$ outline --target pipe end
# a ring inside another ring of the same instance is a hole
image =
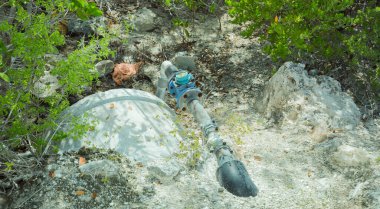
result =
[[[217,179],[220,184],[228,191],[233,194],[240,197],[247,197],[251,196],[254,197],[258,194],[258,189],[251,179],[243,163],[237,160],[233,160],[223,163],[217,170]]]

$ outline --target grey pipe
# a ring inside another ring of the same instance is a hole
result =
[[[165,101],[165,97],[169,80],[173,77],[175,73],[179,71],[177,67],[173,65],[170,61],[165,61],[161,64],[160,71],[160,77],[157,84],[156,96]]]

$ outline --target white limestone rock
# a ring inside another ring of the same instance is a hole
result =
[[[55,91],[60,88],[59,82],[56,76],[51,75],[49,71],[45,71],[43,76],[39,78],[39,79],[34,85],[34,89],[33,94],[38,97],[41,98],[45,98],[53,95],[57,92]]]
[[[313,129],[326,130],[322,132],[328,132],[334,130],[350,130],[357,126],[360,120],[360,111],[349,95],[341,91],[341,87],[339,82],[328,76],[324,76],[310,77],[304,68],[304,64],[298,64],[290,62],[286,62],[269,81],[266,86],[261,100],[257,103],[257,107],[260,112],[264,113],[267,118],[272,118],[281,122],[289,122],[294,124],[307,126]]]

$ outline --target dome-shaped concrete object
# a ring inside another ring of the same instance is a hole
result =
[[[98,93],[88,96],[71,106],[67,111],[67,113],[81,118],[92,123],[87,133],[78,140],[69,139],[62,142],[60,146],[60,152],[74,150],[78,150],[82,147],[95,147],[99,148],[112,149],[129,157],[138,161],[143,162],[161,160],[171,156],[174,152],[178,151],[178,144],[182,139],[178,132],[180,129],[179,125],[175,123],[175,113],[160,99],[149,93],[137,90],[129,89],[115,89]]]

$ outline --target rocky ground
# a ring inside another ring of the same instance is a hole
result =
[[[118,28],[125,21],[134,26],[130,34],[123,34],[115,42],[118,53],[113,63],[144,61],[139,74],[119,86],[114,84],[110,71],[104,73],[88,94],[113,88],[134,88],[154,93],[159,65],[164,61],[178,55],[187,55],[193,57],[196,68],[190,70],[202,84],[202,90],[206,96],[203,103],[219,125],[220,133],[232,146],[236,154],[244,164],[259,189],[258,197],[243,198],[235,197],[219,186],[215,176],[217,166],[214,157],[198,146],[203,155],[198,159],[182,159],[181,165],[174,169],[176,173],[152,174],[146,166],[108,150],[94,149],[50,157],[47,164],[36,178],[24,183],[22,189],[14,192],[7,199],[11,208],[237,208],[380,208],[380,121],[378,117],[370,117],[363,121],[362,114],[348,95],[341,91],[339,82],[323,76],[309,75],[302,65],[286,63],[270,81],[276,66],[261,51],[260,45],[256,39],[244,39],[239,36],[240,27],[231,24],[227,15],[222,13],[209,16],[198,14],[195,19],[189,18],[194,24],[187,29],[191,35],[186,36],[183,28],[171,26],[172,13],[151,2],[113,0],[97,2],[107,13],[107,18],[112,20],[111,28]],[[184,127],[201,137],[200,131],[189,114],[181,112],[179,116]],[[80,157],[86,159],[86,163],[79,162]],[[122,39],[127,39],[128,43],[122,45]],[[73,97],[73,102],[83,97]]]

